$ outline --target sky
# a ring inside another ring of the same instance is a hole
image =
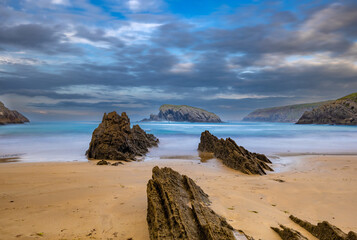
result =
[[[357,91],[357,1],[300,0],[296,1],[226,0],[64,0],[0,0],[0,100],[8,106],[21,112],[32,120],[100,120],[104,112],[117,111],[126,111],[135,121],[157,112],[160,104],[182,104],[200,107],[218,114],[224,120],[238,120],[257,108],[261,108],[334,99]]]

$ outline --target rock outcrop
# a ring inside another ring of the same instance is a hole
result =
[[[309,240],[299,232],[293,229],[286,227],[282,225],[278,225],[281,227],[279,228],[271,227],[274,231],[278,233],[281,238],[281,239],[286,240]]]
[[[172,105],[166,104],[161,106],[157,115],[151,114],[149,119],[144,119],[141,121],[167,121],[188,122],[213,122],[218,123],[222,122],[220,118],[215,114],[202,109],[185,105]]]
[[[320,240],[357,240],[357,235],[356,233],[351,231],[347,234],[337,227],[331,224],[326,221],[321,222],[316,225],[311,224],[311,223],[300,219],[292,215],[290,215],[290,219],[294,222],[302,227],[312,234],[314,236]]]
[[[108,114],[104,114],[102,122],[94,131],[92,135],[92,139],[86,154],[91,159],[121,160],[134,160],[136,156],[141,156],[145,155],[150,147],[157,146],[159,140],[153,134],[148,134],[137,125],[130,128],[130,120],[124,111],[121,115],[118,115],[115,111]]]
[[[29,119],[28,119],[24,116],[18,112],[14,110],[10,110],[7,108],[5,106],[1,101],[0,104],[0,125],[11,124],[20,124],[24,123],[29,122]]]
[[[267,108],[262,109],[258,109],[250,113],[245,117],[244,116],[243,121],[260,122],[289,122],[293,123],[297,122],[304,113],[324,104],[331,102],[330,100],[325,102],[321,102],[301,104],[290,105],[286,106]]]
[[[224,139],[219,139],[208,131],[204,131],[206,132],[202,132],[199,145],[198,150],[202,152],[209,152],[213,153],[215,157],[222,160],[223,164],[229,167],[240,171],[247,174],[257,174],[262,175],[266,174],[265,170],[273,171],[273,169],[267,164],[272,162],[263,154],[254,153],[250,152],[243,147],[236,144],[235,141],[230,138]]]
[[[148,203],[147,216],[150,238],[152,240],[171,240],[175,239],[190,240],[235,240],[236,233],[223,217],[217,215],[214,211],[209,208],[209,202],[208,195],[190,178],[175,171],[170,168],[164,168],[154,167],[152,171],[152,178],[147,185],[147,199]],[[247,237],[242,236],[244,240]]]
[[[344,97],[332,102],[322,105],[310,111],[306,111],[297,122],[297,124],[319,124],[342,125],[357,125],[357,92]]]

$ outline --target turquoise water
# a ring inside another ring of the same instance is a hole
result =
[[[159,122],[138,123],[142,128],[160,138],[160,144],[158,148],[153,148],[147,156],[147,160],[153,159],[165,156],[181,156],[186,155],[197,156],[197,148],[201,131],[208,130],[219,137],[231,137],[239,144],[251,151],[259,152],[271,155],[277,155],[285,153],[341,154],[345,153],[352,154],[357,153],[357,127],[353,126],[304,125],[299,125],[287,123],[258,123],[240,122],[216,124],[212,123],[181,123]],[[0,126],[0,157],[17,157],[22,161],[30,162],[37,161],[86,161],[85,153],[91,138],[91,134],[100,122],[33,122],[28,124]]]

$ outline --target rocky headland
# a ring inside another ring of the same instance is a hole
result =
[[[309,103],[303,104],[298,104],[278,107],[266,108],[262,109],[258,109],[250,113],[245,117],[244,116],[243,121],[260,122],[289,122],[294,123],[299,120],[299,119],[304,113],[324,104],[331,102],[332,101],[326,101],[324,102]]]
[[[141,120],[144,121],[167,121],[188,122],[210,122],[219,123],[223,121],[215,114],[202,109],[185,105],[175,105],[165,104],[160,107],[158,115],[152,114],[151,113],[150,118]]]
[[[235,240],[235,232],[232,226],[225,219],[214,212],[209,206],[210,202],[207,194],[190,178],[175,171],[170,168],[165,167],[160,169],[157,165],[152,171],[152,178],[147,185],[147,200],[148,204],[147,213],[147,219],[150,237],[151,240],[170,240],[174,239],[193,240]],[[249,239],[247,236],[243,239]]]
[[[306,111],[297,122],[297,124],[319,124],[342,125],[357,125],[357,93],[353,93],[344,97],[331,102],[327,103],[315,108],[310,111]]]
[[[11,110],[6,107],[5,106],[1,101],[0,103],[0,125],[11,124],[20,124],[24,123],[29,122],[29,119],[24,116],[20,113],[14,110]]]
[[[103,119],[99,126],[94,130],[90,144],[86,154],[89,159],[122,160],[135,160],[135,156],[143,156],[148,152],[148,148],[157,146],[159,141],[154,135],[148,134],[137,125],[130,127],[130,119],[124,111],[120,116],[115,111],[108,114],[104,114]]]
[[[204,131],[206,132],[202,132],[199,145],[198,150],[202,152],[208,152],[213,153],[215,157],[222,160],[223,164],[229,167],[240,171],[246,174],[257,174],[262,175],[266,174],[265,170],[274,171],[268,164],[272,162],[263,154],[255,153],[250,152],[243,147],[236,144],[235,141],[230,138],[224,139],[219,139],[208,131]]]

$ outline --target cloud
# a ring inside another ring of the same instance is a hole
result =
[[[257,107],[265,107],[338,98],[357,88],[356,4],[347,0],[334,5],[331,1],[310,4],[294,3],[294,11],[277,2],[253,4],[247,7],[227,8],[203,16],[190,13],[171,12],[170,1],[166,5],[161,1],[120,1],[106,0],[97,5],[82,0],[67,1],[34,1],[20,0],[18,5],[8,1],[0,5],[0,85],[0,100],[12,102],[15,108],[42,115],[70,114],[74,111],[92,116],[116,109],[124,110],[142,117],[155,112],[161,104],[166,103],[194,105],[236,119]]]
[[[127,2],[127,6],[131,11],[136,12],[142,12],[151,11],[155,12],[160,10],[163,6],[163,2],[160,0],[128,0]]]
[[[76,53],[80,52],[79,49],[71,45],[64,43],[66,38],[59,30],[63,26],[55,26],[51,27],[45,26],[38,24],[19,24],[21,25],[9,26],[0,26],[0,44],[6,47],[7,46],[20,47],[21,50],[26,49],[36,50],[50,54],[57,53],[64,53],[69,52]]]

